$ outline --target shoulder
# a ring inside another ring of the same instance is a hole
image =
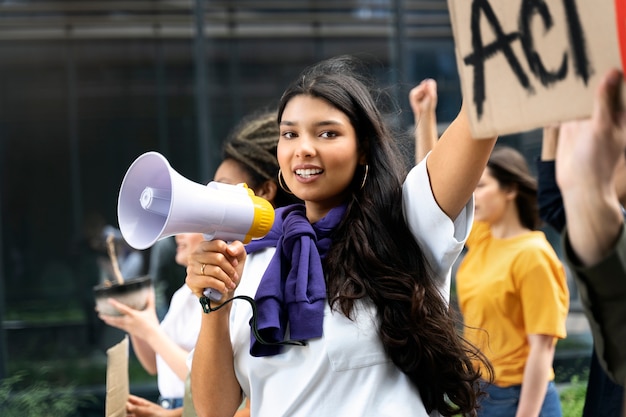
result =
[[[430,183],[429,175],[426,168],[427,157],[414,167],[409,173],[403,184],[402,193],[402,207],[405,220],[409,229],[426,255],[428,261],[435,270],[435,274],[441,277],[449,276],[450,268],[462,250],[472,225],[474,207],[472,198],[467,202],[465,207],[455,219],[451,219],[440,207],[434,197]]]
[[[472,197],[469,198],[460,214],[453,219],[448,216],[442,209],[436,200],[431,185],[431,179],[427,168],[428,156],[410,170],[402,186],[403,204],[404,212],[410,227],[411,225],[411,219],[418,216],[422,218],[427,217],[431,218],[435,221],[450,222],[457,226],[461,225],[466,227],[468,234],[473,218],[474,201]]]
[[[543,231],[532,231],[525,235],[520,244],[520,254],[528,256],[535,256],[539,253],[550,258],[558,258],[556,253],[553,247],[545,235]]]
[[[403,206],[405,217],[410,226],[414,219],[446,216],[436,202],[433,195],[428,172],[426,168],[426,163],[427,157],[410,170],[402,186],[402,192]]]
[[[489,224],[485,222],[479,221],[474,221],[471,226],[471,230],[466,243],[466,248],[470,249],[475,245],[481,242],[485,241],[491,237],[491,230]]]
[[[565,272],[563,264],[552,246],[545,236],[542,231],[535,231],[527,234],[524,238],[519,240],[518,244],[511,250],[514,254],[513,263],[513,268],[519,272],[526,271],[519,276],[531,275],[537,276],[544,276],[549,275],[564,278]]]

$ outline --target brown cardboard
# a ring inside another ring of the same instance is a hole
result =
[[[126,405],[129,395],[129,379],[128,374],[129,344],[127,334],[122,341],[107,350],[106,396],[105,409],[105,417],[126,417]]]
[[[455,45],[457,63],[463,95],[469,111],[472,134],[476,138],[521,132],[572,119],[587,117],[591,114],[592,98],[600,78],[612,67],[622,68],[620,44],[626,44],[624,29],[626,22],[623,14],[626,4],[624,0],[448,0]],[[496,40],[501,41],[491,55],[481,53],[483,49],[473,45],[493,46]],[[484,74],[484,100],[480,99],[480,73]],[[524,74],[528,82],[526,88],[521,81],[524,77],[515,74]],[[496,35],[496,26],[501,27],[501,33]],[[541,65],[546,70],[541,78]],[[522,41],[528,46],[526,54]],[[493,10],[493,19],[487,18]],[[510,49],[507,60],[507,44]],[[480,70],[482,61],[484,71]]]

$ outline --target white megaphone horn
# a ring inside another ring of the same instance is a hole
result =
[[[157,152],[147,152],[136,159],[128,169],[121,185],[118,200],[118,221],[122,235],[129,245],[136,249],[145,249],[152,246],[157,240],[180,233],[203,233],[206,240],[219,239],[228,241],[239,240],[246,244],[252,239],[263,237],[268,233],[274,223],[274,207],[266,200],[257,196],[245,184],[233,185],[214,182],[204,185],[190,181],[171,168],[166,158]],[[222,295],[215,294],[218,301]]]

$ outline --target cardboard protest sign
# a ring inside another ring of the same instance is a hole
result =
[[[129,395],[129,381],[128,372],[129,350],[129,342],[127,334],[122,341],[107,350],[106,394],[105,411],[105,417],[126,417],[126,405]]]
[[[614,67],[622,69],[626,53],[626,0],[448,0],[455,45],[456,57],[464,99],[469,109],[473,137],[482,137],[521,132],[557,122],[590,116],[593,96],[598,82],[608,69]]]

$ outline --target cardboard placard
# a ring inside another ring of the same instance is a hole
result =
[[[126,417],[126,406],[129,396],[129,379],[128,374],[129,352],[129,340],[127,334],[122,341],[107,350],[106,392],[105,413],[105,417]]]
[[[594,92],[598,82],[608,69],[615,67],[622,69],[626,46],[626,0],[448,0],[455,45],[456,57],[463,95],[469,110],[472,133],[475,138],[521,132],[572,119],[588,117],[591,113]]]

